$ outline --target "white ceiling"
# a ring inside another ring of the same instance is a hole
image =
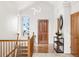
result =
[[[5,5],[12,9],[12,7],[18,11],[19,11],[33,4],[33,3],[38,2],[36,1],[0,1],[0,5]],[[64,2],[69,3],[66,1],[45,1],[43,2],[47,2],[54,6],[55,5],[62,4]],[[41,1],[38,1],[39,2],[41,3]],[[78,2],[77,1],[77,3],[78,3]],[[73,4],[74,4],[74,3],[73,2]]]
[[[44,1],[17,1],[15,2],[18,8],[18,10],[24,9],[25,8],[35,3],[40,2],[40,3]],[[59,2],[55,1],[45,1],[43,2],[47,2],[51,4],[51,5],[55,5],[61,3],[63,3],[63,1],[57,1]]]
[[[0,1],[0,5],[5,5],[10,7],[11,9],[13,7],[18,10],[21,10],[37,2],[40,2],[41,4],[41,1]],[[52,5],[56,5],[58,3],[62,3],[64,1],[57,1],[59,2],[53,1],[43,1],[49,3]]]
[[[31,1],[15,1],[15,2],[17,6],[18,10],[21,10],[25,8],[34,3],[33,1],[29,2]]]

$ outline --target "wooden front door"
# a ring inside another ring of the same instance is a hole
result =
[[[48,44],[48,20],[39,20],[38,23],[38,44]]]
[[[75,13],[71,15],[71,53],[76,56],[79,56],[79,12],[77,13]]]
[[[77,41],[76,43],[77,39],[77,36],[76,38],[77,34],[77,29],[76,25],[77,27],[76,15],[72,15],[71,18],[71,52],[72,54],[76,54],[77,53],[77,49],[76,45],[77,47]]]

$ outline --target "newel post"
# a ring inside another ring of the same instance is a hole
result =
[[[30,37],[28,35],[28,57],[30,57]]]
[[[15,48],[16,48],[15,51],[15,58],[17,54],[18,43],[19,37],[19,33],[17,33],[16,45]]]

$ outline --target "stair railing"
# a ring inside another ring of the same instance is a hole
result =
[[[16,43],[16,40],[0,40],[0,57],[5,57],[9,54],[11,53],[8,53],[12,51],[16,49],[14,47]],[[12,56],[13,56],[13,55],[12,54]]]
[[[6,56],[7,57],[11,57],[9,56],[13,57],[12,56],[15,57],[16,57],[17,53],[18,43],[19,37],[19,33],[17,33],[17,41],[16,39],[14,49],[9,52]]]
[[[15,49],[16,47],[15,52],[15,58],[17,54],[18,43],[19,37],[19,33],[17,33],[17,39]]]
[[[34,45],[34,31],[33,34],[31,38],[29,36],[28,39],[28,57],[32,57],[33,53]]]
[[[0,57],[16,57],[17,55],[17,49],[20,45],[20,42],[22,42],[22,43],[27,41],[28,42],[24,45],[28,44],[27,45],[28,52],[25,52],[29,54],[28,55],[30,58],[33,54],[34,44],[34,32],[31,38],[29,37],[28,36],[28,40],[19,40],[19,32],[17,35],[17,40],[0,40],[0,46],[1,50],[0,48],[1,53],[0,51]]]

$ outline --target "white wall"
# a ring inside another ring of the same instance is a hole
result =
[[[61,14],[63,17],[63,30],[62,33],[63,31],[64,41],[64,53],[70,53],[71,52],[70,47],[71,42],[70,35],[70,9],[69,2],[58,2],[54,7],[54,19],[57,20],[57,17],[58,19]]]
[[[54,25],[53,12],[53,7],[50,3],[46,2],[35,2],[34,4],[30,6],[25,8],[25,9],[20,12],[20,17],[21,17],[24,16],[29,16],[30,18],[30,31],[31,33],[34,32],[36,36],[35,43],[35,45],[38,45],[38,20],[41,19],[48,19],[49,21],[49,25],[48,23],[49,27],[49,43],[53,43],[53,38],[54,28],[55,30]],[[31,9],[33,8],[40,9],[41,7],[41,10],[38,14],[37,12],[34,16],[34,10]],[[20,22],[22,19],[20,18]],[[22,22],[18,23],[21,24],[21,23]],[[20,32],[22,31],[20,30],[19,30]]]
[[[76,13],[74,12],[79,12],[79,1],[73,1],[75,2],[71,2],[71,14]]]
[[[68,5],[64,6],[64,40],[65,44],[64,45],[65,53],[71,53],[71,47],[70,49],[71,45],[71,32],[70,34],[71,29],[71,25],[70,21],[71,19],[70,18],[70,14],[71,10],[69,9],[71,8],[70,5],[71,4],[66,4]]]
[[[17,11],[16,13],[17,10],[15,4],[12,2],[0,2],[0,39],[15,39],[16,38],[17,28],[17,18],[18,20],[17,15]]]

